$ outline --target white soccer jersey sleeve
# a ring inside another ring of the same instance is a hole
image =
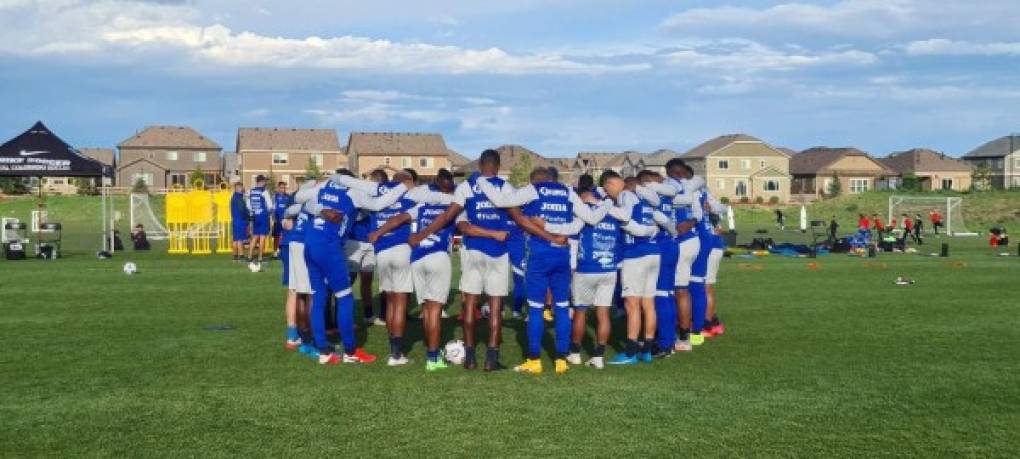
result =
[[[512,185],[505,183],[500,189],[494,185],[485,178],[479,178],[476,182],[481,190],[486,196],[496,207],[503,208],[517,207],[525,205],[539,198],[537,190],[530,184],[515,190]]]
[[[329,180],[346,188],[358,190],[370,196],[378,196],[379,185],[380,184],[374,181],[361,179],[354,177],[341,174],[335,174],[329,177]]]
[[[403,195],[406,191],[406,186],[403,184],[399,184],[385,193],[377,197],[372,197],[360,190],[352,189],[348,189],[348,195],[354,203],[355,207],[371,211],[378,211],[386,208],[397,202]]]
[[[661,203],[661,199],[658,193],[647,187],[642,185],[637,185],[635,193],[641,198],[648,202],[651,206],[655,207],[659,207]]]
[[[274,200],[268,190],[264,189],[261,194],[265,203],[269,213],[272,214],[275,209],[275,204]]]
[[[544,230],[552,234],[567,236],[572,236],[578,234],[583,229],[585,222],[578,218],[579,219],[574,219],[569,223],[559,224],[549,223],[545,223]]]
[[[462,208],[466,205],[466,201],[474,196],[474,194],[469,183],[466,180],[457,186],[455,190],[454,195],[453,203],[457,204]]]
[[[657,226],[651,225],[643,225],[631,220],[621,227],[623,230],[632,235],[638,237],[651,237],[656,236],[659,230]]]
[[[595,225],[603,220],[610,210],[610,206],[603,202],[593,209],[581,199],[579,195],[571,188],[569,191],[569,199],[572,205],[573,211],[573,215],[577,217],[574,221],[580,220],[584,223],[591,225]]]
[[[426,185],[419,185],[409,191],[405,196],[406,198],[419,204],[442,205],[447,205],[454,202],[454,196],[450,194],[432,190]]]
[[[678,235],[675,223],[668,216],[657,210],[653,213],[653,217],[656,223],[662,228],[669,232],[671,236],[675,237]]]

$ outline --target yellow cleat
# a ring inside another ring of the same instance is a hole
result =
[[[564,374],[568,371],[569,367],[567,361],[564,359],[555,359],[555,374]]]
[[[705,338],[702,334],[698,333],[691,333],[690,338],[690,344],[694,346],[699,346],[705,343]]]
[[[544,320],[547,322],[553,322],[554,320],[554,315],[551,309],[545,309],[543,313]]]
[[[541,360],[539,359],[528,359],[523,363],[519,365],[514,368],[515,371],[521,373],[525,373],[537,375],[541,374],[543,370]]]

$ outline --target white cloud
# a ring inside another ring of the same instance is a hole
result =
[[[41,0],[28,4],[21,2],[4,4],[3,16],[17,17],[29,27],[0,29],[0,53],[37,55],[72,54],[112,55],[124,58],[124,52],[174,52],[202,64],[234,67],[299,68],[411,74],[591,74],[645,70],[648,65],[613,65],[589,63],[549,53],[513,54],[495,47],[474,49],[421,43],[403,43],[352,35],[292,37],[269,36],[247,31],[235,31],[222,24],[201,25],[199,12],[190,5],[156,5],[118,0],[87,1],[83,0]]]
[[[964,55],[987,56],[1020,56],[1020,42],[1004,42],[978,43],[963,41],[958,41],[940,38],[911,42],[905,48],[907,53],[914,56],[933,55]]]
[[[681,67],[721,69],[748,73],[752,72],[773,70],[777,71],[788,70],[809,66],[828,65],[868,65],[876,62],[877,58],[874,54],[858,50],[831,51],[818,53],[798,52],[791,53],[783,52],[749,40],[728,39],[679,49],[666,52],[663,57],[668,64]]]

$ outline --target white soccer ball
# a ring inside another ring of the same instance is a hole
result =
[[[466,352],[463,341],[459,340],[452,340],[445,345],[444,352],[444,356],[447,361],[455,365],[459,365],[463,364]]]
[[[123,272],[128,275],[132,275],[136,273],[137,271],[137,266],[132,262],[126,262],[123,266]]]
[[[481,317],[484,319],[488,319],[490,315],[491,310],[489,305],[486,303],[482,305],[481,310]]]
[[[249,263],[248,268],[251,272],[256,273],[261,272],[262,268],[261,263],[256,262],[253,262]]]

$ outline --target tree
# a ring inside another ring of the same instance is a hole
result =
[[[132,192],[137,193],[143,193],[148,194],[149,190],[148,191],[148,186],[146,182],[142,177],[138,177],[135,182],[132,188]]]
[[[205,174],[199,165],[194,170],[189,173],[188,180],[188,184],[193,187],[198,188],[197,183],[201,183],[204,185],[209,185],[204,183],[205,181]]]
[[[907,171],[903,173],[901,184],[901,190],[908,191],[920,191],[920,181],[916,174],[912,171]]]
[[[305,171],[305,175],[306,179],[312,180],[316,180],[321,179],[323,175],[321,170],[318,164],[317,164],[310,155],[307,162]]]
[[[21,177],[0,177],[0,192],[10,195],[26,194],[29,191]]]
[[[95,184],[94,179],[88,178],[77,178],[73,180],[77,188],[77,194],[85,196],[93,196],[98,194],[98,190]]]
[[[988,190],[991,184],[990,181],[991,170],[987,163],[982,162],[975,167],[972,171],[971,177],[972,179],[971,189],[975,191],[981,191]]]
[[[510,183],[516,187],[522,186],[528,183],[531,171],[532,171],[533,167],[530,155],[522,155],[521,160],[511,168],[508,180]]]
[[[834,175],[828,186],[826,190],[826,194],[831,197],[835,197],[840,195],[842,191],[842,187],[840,179],[838,175]]]

